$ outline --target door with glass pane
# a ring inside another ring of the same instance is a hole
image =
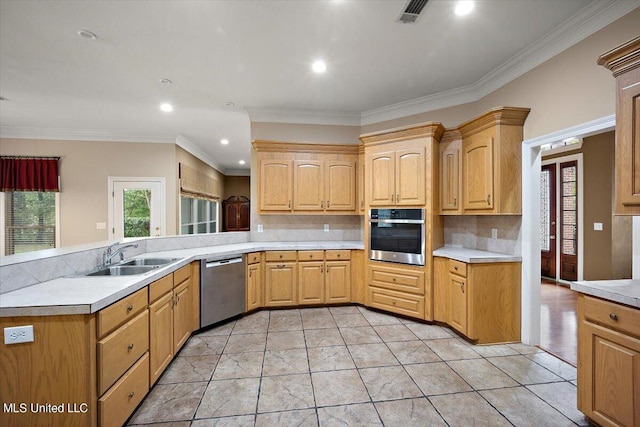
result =
[[[110,238],[117,239],[132,237],[148,237],[165,235],[164,224],[164,180],[138,180],[110,178],[112,203]]]
[[[556,279],[556,205],[556,163],[542,166],[540,194],[541,196],[541,213],[540,217],[541,223],[541,276]]]
[[[561,224],[560,241],[560,279],[570,281],[574,281],[578,279],[578,244],[577,240],[578,234],[578,184],[577,186],[578,167],[577,160],[560,163],[560,207],[561,211],[560,220]]]

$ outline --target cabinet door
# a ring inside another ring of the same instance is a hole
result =
[[[433,260],[434,267],[433,306],[433,321],[448,322],[449,300],[450,286],[449,282],[448,259],[441,257],[434,257]]]
[[[326,303],[345,303],[351,301],[351,263],[348,261],[327,261],[325,265],[326,269],[325,277],[326,285]]]
[[[618,91],[616,127],[615,159],[616,212],[620,214],[627,214],[640,215],[640,83],[640,69],[634,69],[618,77]]]
[[[327,161],[325,164],[325,184],[326,206],[327,211],[356,211],[356,163],[347,161]]]
[[[184,281],[174,288],[174,297],[175,303],[173,312],[174,318],[173,328],[174,332],[174,338],[173,342],[174,346],[174,353],[175,355],[188,339],[192,331],[192,315],[191,310],[192,306],[191,302],[192,294],[192,280],[189,278]]]
[[[291,211],[292,189],[292,165],[291,161],[285,160],[262,160],[260,163],[260,209],[264,211]]]
[[[284,262],[280,263],[267,263],[265,270],[265,306],[288,306],[297,304],[296,291],[297,278],[296,273],[296,262]]]
[[[234,203],[228,203],[225,207],[225,231],[236,231],[238,228],[238,219],[239,213],[238,208],[238,204]]]
[[[303,211],[320,211],[324,209],[324,200],[323,161],[306,161],[294,161],[294,174],[293,183],[294,187],[293,204],[293,209]]]
[[[359,214],[363,215],[364,213],[365,197],[364,193],[365,173],[364,154],[360,154],[358,157],[358,173],[357,177],[358,189],[358,210]]]
[[[372,153],[367,155],[367,168],[370,172],[369,187],[369,204],[372,206],[386,206],[394,203],[395,197],[395,152]]]
[[[160,376],[171,361],[173,356],[173,303],[174,305],[173,290],[163,296],[158,300],[149,306],[150,318],[150,346],[149,350],[150,362],[150,384],[152,385],[158,380]]]
[[[398,150],[395,154],[396,158],[395,179],[395,205],[425,205],[425,162],[424,147],[422,146],[410,149]]]
[[[324,262],[320,261],[316,262],[300,262],[298,265],[298,304],[320,304],[324,303],[324,289],[325,285]]]
[[[247,265],[247,271],[246,278],[247,282],[246,303],[246,310],[248,311],[262,307],[262,285],[261,264],[258,264]]]
[[[238,231],[248,231],[250,228],[250,203],[242,203],[239,208],[239,214]]]
[[[493,209],[494,203],[493,184],[494,180],[493,175],[493,137],[485,137],[471,142],[463,142],[463,184],[464,194],[463,201],[465,210]]]
[[[449,319],[448,324],[460,332],[466,335],[467,333],[467,298],[466,279],[456,275],[450,274],[449,277]]]
[[[460,180],[459,155],[459,149],[446,149],[441,153],[440,164],[440,210],[444,213],[455,213],[459,211],[459,184]]]
[[[586,321],[582,320],[579,345],[578,371],[581,375],[578,380],[581,409],[587,416],[599,424],[605,426],[636,426],[640,424],[640,361],[640,340]]]

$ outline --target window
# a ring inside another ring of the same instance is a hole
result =
[[[2,255],[8,255],[17,254],[39,250],[55,248],[57,239],[56,221],[57,213],[57,198],[59,193],[30,191],[2,192],[3,197],[2,216]]]
[[[215,233],[218,231],[218,202],[214,201],[195,198],[185,196],[181,196],[181,220],[180,235],[192,234]]]

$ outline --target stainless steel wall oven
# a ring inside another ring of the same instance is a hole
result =
[[[371,209],[369,217],[369,255],[372,260],[384,261],[423,266],[425,261],[425,209]]]

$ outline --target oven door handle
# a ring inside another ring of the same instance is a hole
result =
[[[372,223],[380,223],[401,224],[424,224],[425,222],[424,220],[420,220],[400,219],[370,219],[369,222]]]

